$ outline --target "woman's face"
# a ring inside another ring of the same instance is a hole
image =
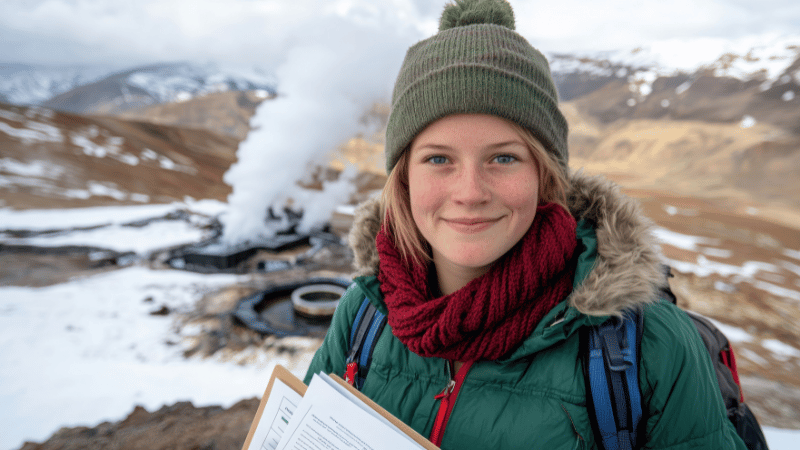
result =
[[[411,209],[415,224],[432,248],[432,257],[438,271],[447,268],[478,276],[486,272],[493,263],[515,245],[530,227],[535,216],[538,202],[538,166],[525,142],[515,129],[503,119],[491,115],[463,114],[447,116],[429,125],[413,141],[410,148],[408,173]]]

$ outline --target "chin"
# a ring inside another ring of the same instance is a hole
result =
[[[452,264],[466,268],[477,269],[487,268],[493,264],[499,257],[499,256],[483,254],[472,254],[466,255],[462,254],[460,255],[454,255],[447,258]]]

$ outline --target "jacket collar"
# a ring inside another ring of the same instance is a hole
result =
[[[568,193],[568,204],[570,212],[577,221],[585,220],[595,227],[597,251],[593,266],[580,285],[576,286],[568,300],[571,307],[588,316],[602,316],[619,315],[624,309],[653,301],[659,288],[666,283],[659,251],[651,231],[653,223],[643,215],[638,203],[621,193],[616,185],[603,177],[585,175],[580,171],[570,175],[570,189]],[[349,237],[350,246],[354,251],[355,276],[376,275],[378,270],[378,255],[375,246],[375,238],[380,228],[379,199],[373,198],[360,205],[357,209]]]

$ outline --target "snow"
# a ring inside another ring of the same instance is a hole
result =
[[[747,115],[742,118],[742,119],[740,123],[740,127],[743,128],[750,128],[754,126],[757,122],[756,121],[752,116]]]
[[[680,95],[685,92],[691,87],[692,83],[690,82],[684,82],[675,89],[675,91],[676,95]]]
[[[681,249],[693,251],[698,251],[698,245],[703,244],[710,245],[714,245],[718,243],[717,240],[695,236],[687,235],[679,233],[660,227],[656,227],[653,232],[656,239],[663,243],[668,244]]]
[[[121,252],[126,252],[130,251],[145,256],[156,250],[196,242],[208,237],[204,232],[183,221],[159,221],[151,224],[146,227],[136,227],[113,225],[89,231],[77,231],[60,234],[21,239],[6,239],[7,244],[30,245],[45,247],[55,247],[72,245],[101,247]]]
[[[269,356],[255,348],[237,362],[228,358],[184,358],[187,341],[200,327],[180,327],[173,317],[149,314],[163,305],[176,312],[188,312],[203,295],[228,286],[248,282],[248,275],[204,274],[133,266],[48,287],[0,287],[0,396],[0,450],[19,448],[25,440],[42,442],[61,427],[94,426],[104,421],[120,421],[139,404],[151,411],[178,401],[190,401],[196,406],[220,405],[226,408],[243,399],[261,396],[274,364],[284,364],[299,377],[303,375],[312,355],[311,349],[291,360]],[[226,206],[217,201],[196,201],[187,198],[185,202],[165,205],[89,208],[65,211],[24,211],[0,210],[0,227],[33,230],[60,229],[108,224],[102,228],[80,232],[75,231],[30,239],[38,245],[86,244],[118,249],[127,248],[140,252],[200,238],[198,231],[182,221],[154,221],[140,228],[123,227],[124,223],[163,216],[175,210],[191,210],[190,222],[221,213]],[[795,449],[800,431],[764,427],[771,450]],[[764,344],[775,355],[798,358],[799,350],[775,339]],[[716,322],[732,342],[751,342],[754,338],[742,329]],[[661,232],[662,236],[691,247],[701,242],[688,236]],[[344,214],[349,208],[338,208]]]
[[[0,228],[7,229],[44,230],[57,229],[63,229],[111,224],[123,224],[163,216],[178,209],[184,209],[201,214],[214,215],[224,212],[226,205],[220,202],[211,200],[196,201],[187,199],[181,203],[144,205],[140,206],[100,207],[52,210],[28,210],[18,211],[6,208],[0,210]]]
[[[63,136],[58,128],[45,124],[37,122],[26,122],[27,128],[16,128],[9,125],[4,122],[0,122],[0,131],[10,136],[19,140],[27,145],[39,142],[63,142]]]
[[[789,450],[796,449],[799,441],[800,441],[800,430],[790,430],[767,427],[762,427],[766,438],[768,447],[773,450]]]
[[[154,316],[149,313],[165,304],[171,311],[186,312],[206,293],[248,280],[247,275],[212,275],[134,266],[45,288],[0,287],[0,393],[0,449],[18,448],[24,440],[43,441],[62,426],[94,426],[101,422],[121,420],[139,404],[151,411],[178,401],[190,401],[197,406],[220,405],[227,407],[242,399],[260,396],[266,386],[267,378],[275,363],[285,364],[299,376],[303,375],[311,356],[310,351],[293,360],[267,358],[256,349],[245,364],[217,359],[184,358],[185,340],[193,330],[179,328],[170,317]],[[199,215],[215,215],[225,208],[220,202],[187,200],[183,204],[88,208],[69,211],[22,211],[0,210],[0,222],[5,227],[34,230],[112,224],[95,230],[75,231],[27,239],[28,243],[45,246],[75,244],[146,253],[159,248],[199,240],[203,234],[185,221],[156,220],[142,227],[123,227],[122,223],[160,217],[169,212],[184,209]],[[4,243],[24,241],[1,239]]]
[[[799,261],[800,261],[800,250],[796,250],[787,248],[782,251],[783,255],[793,258]]]
[[[779,359],[786,360],[791,357],[792,358],[796,358],[800,357],[800,350],[783,342],[776,339],[770,339],[762,342],[762,346],[766,349],[770,351]]]
[[[2,158],[0,161],[0,171],[25,177],[35,177],[56,178],[61,175],[64,171],[63,167],[58,166],[46,161],[35,160],[28,162],[23,162],[10,158]]]
[[[729,341],[734,343],[741,342],[753,342],[753,337],[751,334],[740,328],[725,324],[716,320],[706,317],[710,321],[727,337]]]
[[[242,399],[260,395],[266,386],[267,376],[275,360],[252,366],[209,360],[183,358],[181,340],[169,318],[149,315],[150,311],[163,304],[174,310],[186,310],[205,292],[238,282],[242,278],[230,275],[203,275],[172,271],[153,271],[143,268],[134,267],[46,288],[0,287],[0,346],[4,349],[0,357],[0,433],[3,437],[1,448],[18,448],[24,440],[42,441],[62,426],[93,426],[103,421],[121,420],[138,404],[151,411],[178,401],[189,400],[197,406],[218,404],[227,407]],[[300,376],[305,371],[302,366],[295,371]],[[152,296],[153,302],[143,301]]]
[[[635,84],[645,78],[683,74],[694,74],[703,70],[712,70],[715,76],[736,78],[741,80],[762,79],[762,90],[768,89],[777,82],[785,83],[786,72],[797,58],[800,51],[797,47],[798,36],[765,34],[734,39],[710,38],[677,38],[654,41],[647,45],[611,51],[583,52],[568,55],[560,54],[550,54],[551,70],[556,73],[579,72],[599,76],[616,76],[620,78],[627,76],[630,82]],[[675,90],[679,96],[691,86],[691,82],[685,82]],[[648,96],[649,83],[645,83],[641,95]],[[800,77],[796,72],[794,78]]]
[[[234,66],[221,66],[214,64],[188,64],[180,63],[135,68],[127,78],[128,85],[142,90],[159,102],[171,101],[179,98],[184,99],[227,90],[248,90],[259,89],[265,92],[274,91],[275,82],[274,77],[257,68],[244,69]],[[51,67],[47,66],[15,65],[15,67],[0,67],[0,96],[5,95],[11,103],[26,105],[42,103],[57,95],[75,88],[113,75],[120,67]],[[128,86],[122,85],[123,93],[129,95]]]

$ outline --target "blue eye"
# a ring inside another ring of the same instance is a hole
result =
[[[510,164],[518,160],[515,156],[511,155],[499,155],[495,157],[495,161],[498,163],[503,164]]]
[[[439,165],[440,164],[444,164],[447,162],[447,158],[443,156],[439,155],[435,155],[437,156],[433,156],[429,157],[427,161],[433,164]]]

